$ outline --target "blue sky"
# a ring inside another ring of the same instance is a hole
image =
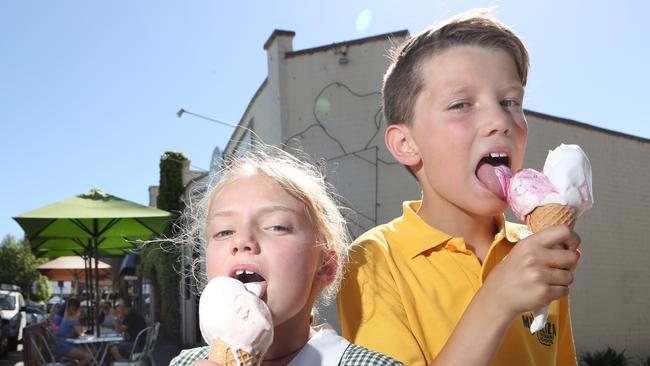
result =
[[[236,124],[257,88],[266,76],[266,56],[262,46],[274,29],[295,30],[294,51],[406,29],[414,35],[432,23],[473,7],[499,6],[494,13],[522,37],[530,50],[532,64],[524,107],[528,109],[650,139],[650,114],[646,110],[650,84],[647,17],[650,7],[646,1],[409,1],[389,2],[332,0],[327,2],[289,1],[124,1],[21,1],[0,1],[0,163],[3,171],[0,181],[0,237],[8,233],[21,237],[23,232],[11,217],[97,187],[123,198],[147,205],[149,185],[158,185],[160,153],[168,150],[185,152],[196,169],[207,169],[214,146],[224,146],[233,129],[190,116],[178,119],[174,113],[182,107],[199,114]]]

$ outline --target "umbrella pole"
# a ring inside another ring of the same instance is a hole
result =
[[[99,307],[101,296],[99,289],[99,282],[98,259],[98,243],[95,237],[94,249],[95,265],[95,292],[96,300],[94,310],[96,329],[96,336],[100,336],[99,312],[100,306]]]
[[[90,282],[90,273],[92,264],[91,261],[91,254],[87,248],[84,252],[84,261],[85,283],[85,287],[84,291],[88,294],[88,298],[92,299],[91,294],[92,294]],[[86,314],[90,321],[92,318],[92,314],[89,307],[88,302],[86,302]],[[85,323],[88,325],[88,322]]]

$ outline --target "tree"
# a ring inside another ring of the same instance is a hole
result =
[[[33,255],[28,241],[24,239],[18,241],[13,235],[7,234],[0,243],[0,282],[18,285],[28,294],[31,290],[31,286],[32,282],[38,279],[40,275],[36,268],[45,261],[39,260]]]
[[[159,297],[155,304],[156,313],[160,314],[161,327],[165,333],[173,337],[180,337],[180,330],[181,326],[180,317],[179,286],[180,276],[176,268],[180,253],[167,243],[160,243],[156,245],[148,245],[141,254],[141,263],[138,274],[142,277],[148,278],[152,283]],[[184,153],[167,151],[161,156],[160,167],[160,183],[157,201],[157,207],[178,215],[183,208],[180,200],[184,189],[182,178],[183,164],[188,160]],[[173,220],[164,235],[171,238],[174,234],[173,229],[176,224]]]
[[[38,278],[34,283],[35,287],[34,292],[32,295],[32,300],[39,301],[43,301],[47,300],[51,297],[52,293],[52,287],[51,289],[49,278],[45,276],[39,274]]]

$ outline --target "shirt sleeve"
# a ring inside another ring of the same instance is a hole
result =
[[[196,348],[183,350],[175,357],[170,361],[170,366],[189,366],[193,365],[195,361],[203,359],[207,359],[209,355],[209,347],[200,347]]]
[[[353,248],[343,282],[337,298],[337,308],[343,336],[352,342],[372,350],[383,353],[407,365],[418,366],[426,364],[425,357],[419,345],[411,331],[400,297],[398,287],[390,270],[387,258],[388,252],[386,247],[381,243],[374,240],[366,240]]]
[[[569,301],[568,297],[565,297],[560,300],[560,309],[559,313],[560,317],[558,324],[559,324],[558,344],[557,365],[560,366],[576,366],[577,362],[576,353],[574,344],[570,311]]]

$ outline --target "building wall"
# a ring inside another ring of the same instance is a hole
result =
[[[281,142],[290,147],[300,147],[316,160],[327,161],[328,180],[334,184],[350,211],[346,211],[353,236],[400,215],[402,201],[420,198],[420,191],[414,179],[392,159],[383,142],[385,123],[379,106],[381,81],[388,64],[385,51],[406,34],[396,37],[378,36],[370,39],[287,53],[282,61],[273,42],[280,40],[287,50],[293,33],[276,33],[267,41],[269,57],[269,77],[254,97],[241,122],[255,121],[253,128],[265,142],[276,143],[277,131],[281,131]],[[577,143],[586,151],[592,161],[595,204],[579,221],[576,229],[583,239],[582,256],[571,295],[574,336],[578,352],[602,350],[608,346],[625,351],[628,356],[647,356],[650,352],[650,317],[647,312],[650,304],[650,267],[646,264],[650,255],[650,229],[646,214],[650,199],[646,186],[650,177],[646,162],[650,154],[649,140],[614,133],[576,122],[527,111],[530,130],[525,166],[541,170],[547,151],[562,143]],[[326,320],[338,327],[334,307],[329,307],[322,313]],[[225,153],[234,151],[241,134],[236,131]],[[343,56],[347,58],[347,63],[338,62]]]
[[[583,215],[578,221],[576,229],[582,239],[581,249],[582,255],[571,292],[572,317],[576,347],[579,351],[601,350],[609,346],[620,351],[625,349],[628,356],[649,356],[650,352],[650,268],[647,261],[650,257],[650,227],[647,216],[650,199],[647,187],[650,182],[650,171],[647,167],[647,162],[650,157],[650,141],[613,133],[575,123],[561,121],[528,113],[530,133],[525,166],[541,169],[548,150],[562,143],[575,143],[580,145],[590,158],[593,172],[594,207]]]

